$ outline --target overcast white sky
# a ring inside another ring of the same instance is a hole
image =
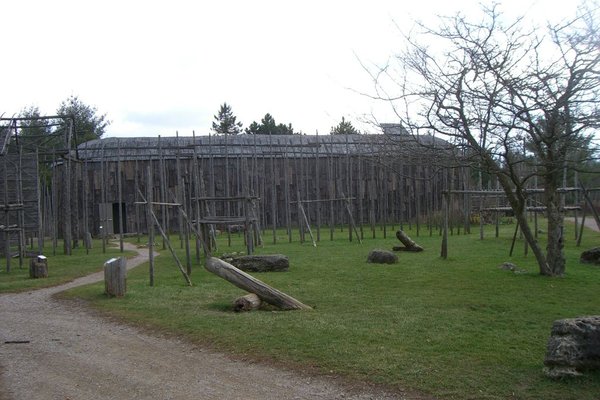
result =
[[[479,0],[346,1],[276,1],[250,0],[212,1],[127,1],[3,0],[0,28],[2,59],[0,70],[0,113],[8,118],[30,105],[38,106],[43,114],[53,115],[61,101],[74,94],[87,104],[95,106],[112,121],[106,136],[134,136],[179,135],[207,134],[221,103],[227,102],[245,127],[270,112],[278,123],[292,123],[294,128],[308,134],[325,134],[344,117],[363,129],[359,119],[372,113],[381,121],[392,119],[388,106],[356,93],[370,90],[370,79],[359,63],[382,65],[402,47],[402,40],[398,28],[409,29],[415,19],[432,21],[435,14],[449,14],[477,9]],[[555,19],[574,12],[576,0],[507,0],[500,2],[506,12],[527,13],[531,17]]]

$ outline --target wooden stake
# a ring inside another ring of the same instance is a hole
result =
[[[154,213],[151,208],[151,202],[148,203],[148,208],[150,215],[163,239],[165,243],[177,265],[184,278],[189,286],[192,286],[192,283],[182,264],[176,254],[170,242],[168,237],[165,232],[158,219]]]
[[[152,204],[153,199],[152,172],[152,158],[150,158],[148,165],[146,169],[146,197],[147,201],[146,214],[146,221],[148,233],[148,246],[149,268],[149,285],[154,287],[154,250],[153,252],[154,244],[154,225],[152,219]]]
[[[316,207],[317,236],[317,241],[321,240],[320,230],[321,226],[321,201],[320,203],[321,198],[320,177],[320,147],[318,131],[316,133],[316,146],[315,173],[316,199],[318,203]]]
[[[314,247],[317,247],[316,243],[311,230],[309,222],[301,202],[300,201],[298,202],[299,208],[299,209],[306,225],[306,227],[308,231],[311,238],[312,243]]]
[[[116,139],[118,140],[117,159],[117,180],[118,194],[119,226],[119,246],[121,254],[124,250],[124,245],[123,240],[124,236],[123,215],[123,210],[122,185],[122,181],[121,158],[121,144],[120,139]]]

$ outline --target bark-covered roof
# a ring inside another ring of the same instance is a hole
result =
[[[78,146],[78,157],[86,160],[112,159],[131,160],[135,159],[191,157],[195,154],[200,157],[224,157],[228,156],[263,157],[272,155],[289,157],[337,155],[366,155],[379,154],[391,151],[413,155],[417,149],[426,149],[423,145],[441,150],[449,147],[448,142],[428,135],[416,138],[409,135],[297,135],[241,135],[227,135],[163,137],[106,138],[89,141]]]

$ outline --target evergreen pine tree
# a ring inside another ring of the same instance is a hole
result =
[[[220,107],[218,114],[214,116],[215,121],[212,124],[212,129],[215,133],[222,134],[237,134],[241,133],[242,123],[237,121],[237,117],[233,115],[232,109],[227,103],[223,103]]]
[[[359,133],[349,121],[345,121],[345,117],[342,117],[342,119],[340,123],[336,126],[331,128],[330,134],[332,135],[345,134],[359,134]]]

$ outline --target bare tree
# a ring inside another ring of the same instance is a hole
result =
[[[563,251],[563,211],[560,200],[563,171],[578,146],[586,142],[583,138],[599,126],[600,118],[600,32],[597,28],[598,9],[580,8],[578,14],[567,22],[549,26],[544,34],[528,26],[524,17],[507,22],[496,6],[482,8],[482,19],[474,23],[461,15],[441,18],[441,25],[433,30],[419,24],[419,34],[407,35],[407,48],[388,65],[372,74],[376,83],[377,97],[391,102],[402,124],[413,134],[429,132],[467,148],[467,153],[474,155],[479,166],[496,175],[527,241],[532,248],[542,275],[559,276],[565,272],[565,259]],[[543,200],[548,222],[547,247],[545,253],[538,243],[526,217],[528,186],[535,175],[544,188]]]

